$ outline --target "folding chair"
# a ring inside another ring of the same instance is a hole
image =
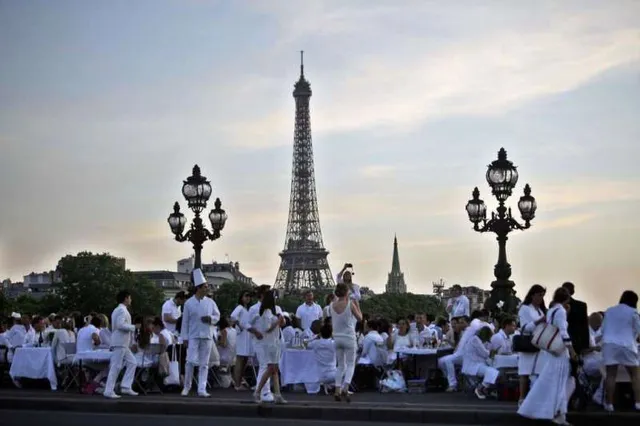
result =
[[[80,367],[74,364],[74,360],[77,349],[75,341],[70,343],[61,343],[65,356],[63,359],[58,361],[57,367],[60,372],[64,374],[63,385],[63,391],[67,391],[74,383],[79,388],[81,387],[80,376],[81,372],[82,372]]]
[[[151,389],[143,385],[143,382],[148,382],[149,380],[144,381],[142,375],[146,373],[150,375],[149,379],[158,387],[159,394],[163,393],[160,385],[158,381],[158,359],[161,354],[164,353],[165,349],[161,344],[152,344],[143,350],[141,365],[139,365],[135,376],[134,381],[144,395],[147,395]]]

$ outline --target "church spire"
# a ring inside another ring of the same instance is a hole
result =
[[[386,286],[386,293],[406,293],[406,284],[404,280],[404,275],[400,268],[399,252],[398,247],[397,235],[394,235],[394,242],[391,272],[388,275],[388,280]]]
[[[393,254],[392,263],[391,274],[397,274],[401,272],[400,267],[397,236],[395,234],[394,236],[394,241]]]

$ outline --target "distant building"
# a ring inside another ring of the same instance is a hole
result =
[[[51,292],[55,284],[58,284],[62,282],[62,274],[58,271],[50,271],[38,273],[33,272],[27,275],[23,276],[23,286],[31,290],[32,293],[44,293]]]
[[[482,289],[475,286],[470,286],[466,287],[462,287],[462,293],[469,299],[470,307],[470,311],[479,310],[484,308],[484,304],[486,300],[490,298],[491,291]],[[451,288],[447,288],[442,290],[442,302],[446,305],[451,297]]]
[[[388,279],[386,284],[385,291],[387,293],[403,294],[407,292],[406,283],[405,285],[404,275],[401,271],[400,266],[397,237],[394,236],[394,241],[392,262],[392,266],[391,271],[388,275]]]
[[[153,282],[158,288],[162,289],[166,297],[173,297],[178,291],[188,291],[191,285],[191,273],[194,268],[194,257],[177,260],[177,272],[169,271],[136,271],[135,274],[146,278]],[[239,262],[220,263],[214,262],[208,264],[203,264],[201,269],[205,275],[210,286],[214,289],[218,287],[223,283],[232,281],[244,283],[250,285],[256,285],[251,278],[243,274],[240,270],[240,266]]]

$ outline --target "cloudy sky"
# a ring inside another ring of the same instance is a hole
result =
[[[226,254],[259,283],[273,283],[284,242],[289,197],[294,107],[291,91],[298,74],[299,49],[305,50],[305,73],[312,85],[312,126],[321,223],[334,274],[346,260],[354,263],[359,283],[382,291],[391,263],[393,234],[398,235],[402,268],[411,292],[431,292],[431,282],[443,278],[446,282],[489,286],[497,253],[494,236],[474,233],[463,209],[474,186],[479,186],[484,199],[494,208],[483,174],[502,145],[521,172],[517,196],[528,181],[540,205],[533,229],[512,235],[507,249],[520,295],[534,282],[553,288],[565,280],[575,281],[580,296],[593,307],[604,308],[616,302],[622,289],[640,288],[640,119],[640,4],[636,1],[366,1],[109,1],[42,1],[0,1],[0,276],[20,280],[24,273],[52,269],[61,256],[87,249],[126,257],[131,269],[174,269],[176,260],[191,253],[189,246],[172,241],[166,219],[193,164],[198,162],[230,216],[223,238],[206,246],[204,259],[224,260]]]

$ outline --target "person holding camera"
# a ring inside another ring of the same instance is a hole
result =
[[[353,271],[353,265],[350,263],[345,263],[342,269],[337,275],[337,284],[343,283],[348,286],[349,292],[349,298],[355,301],[359,306],[359,302],[361,299],[360,286],[353,282],[353,275],[356,275]]]

